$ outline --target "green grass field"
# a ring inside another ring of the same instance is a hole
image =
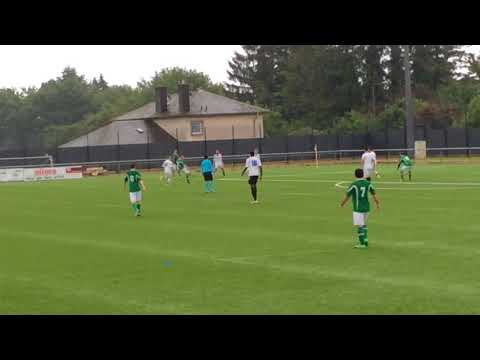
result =
[[[400,183],[394,165],[384,165],[381,170],[382,178],[375,181],[382,208],[371,213],[369,223],[369,250],[355,250],[356,236],[352,224],[351,204],[340,210],[339,205],[345,191],[342,187],[352,180],[353,165],[325,165],[318,168],[312,167],[265,168],[264,180],[259,187],[260,205],[251,205],[247,179],[239,177],[240,169],[228,172],[225,180],[216,181],[216,194],[204,194],[201,176],[196,173],[190,186],[177,176],[172,186],[162,184],[158,173],[147,173],[144,177],[148,190],[144,195],[144,217],[134,218],[121,176],[114,175],[105,177],[33,183],[0,183],[2,196],[0,238],[0,314],[476,314],[480,313],[479,260],[480,251],[479,224],[480,167],[476,165],[418,165],[414,170],[414,184]]]

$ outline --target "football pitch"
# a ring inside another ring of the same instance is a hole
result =
[[[381,211],[372,210],[369,220],[369,250],[352,249],[357,243],[350,202],[342,210],[339,206],[347,186],[353,179],[354,165],[323,165],[319,167],[265,167],[263,181],[259,183],[259,205],[252,205],[246,177],[240,177],[240,167],[216,179],[216,193],[205,195],[200,174],[194,173],[190,186],[183,177],[175,177],[173,185],[162,184],[159,173],[143,173],[147,189],[144,196],[142,217],[134,217],[121,175],[60,181],[0,184],[2,196],[0,238],[0,314],[480,314],[480,205],[480,166],[469,164],[419,164],[414,169],[412,183],[400,183],[395,164],[380,167],[381,178],[374,181],[381,204]]]

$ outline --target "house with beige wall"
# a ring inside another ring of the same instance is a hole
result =
[[[240,139],[260,139],[264,137],[264,131],[263,116],[268,110],[219,95],[200,89],[191,92],[188,85],[180,84],[177,93],[168,95],[166,87],[155,88],[155,101],[115,118],[108,124],[102,127],[62,145],[61,148],[84,146],[119,145],[150,143],[160,142],[167,138],[182,142]],[[137,132],[140,128],[145,132]]]

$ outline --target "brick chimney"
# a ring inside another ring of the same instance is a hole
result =
[[[178,101],[179,109],[178,109],[180,113],[186,113],[190,112],[190,96],[189,85],[187,84],[178,84]]]
[[[155,90],[155,112],[158,113],[163,113],[168,112],[167,98],[168,94],[167,91],[167,87],[156,87]]]

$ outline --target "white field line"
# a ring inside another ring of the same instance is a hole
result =
[[[263,181],[274,182],[297,182],[316,183],[330,183],[334,184],[339,180],[335,180],[309,179],[276,179],[264,178],[260,181],[265,182]],[[248,178],[241,179],[232,179],[228,178],[230,179],[217,179],[217,181],[239,181],[244,182],[248,181]]]
[[[209,253],[162,250],[134,245],[105,241],[98,242],[78,239],[66,239],[65,237],[54,234],[41,234],[29,232],[15,231],[15,235],[21,235],[39,239],[81,246],[101,247],[117,251],[135,252],[155,257],[161,257],[170,256],[188,258],[198,261],[205,261],[222,262],[240,265],[260,267],[268,271],[282,272],[304,277],[325,278],[325,277],[349,280],[356,280],[379,283],[383,283],[392,286],[406,287],[405,286],[434,290],[445,295],[458,297],[458,295],[479,295],[478,289],[469,287],[448,285],[432,284],[425,283],[421,278],[394,278],[368,274],[351,273],[344,271],[331,270],[311,267],[306,268],[301,265],[287,264],[269,264],[261,261],[259,262],[244,260],[237,258],[218,258]],[[444,250],[452,251],[448,247]]]
[[[270,254],[254,255],[242,257],[215,258],[217,259],[215,260],[222,261],[236,261],[249,260],[260,259],[273,256],[278,257],[286,257],[291,258],[297,256],[307,255],[319,253],[330,253],[334,252],[331,250],[317,249],[315,250],[308,250],[302,251],[292,252],[281,254]]]
[[[438,187],[407,187],[403,188],[393,187],[379,187],[375,186],[375,189],[384,190],[398,190],[402,191],[423,190],[443,190],[448,189],[445,187],[440,186]],[[480,183],[414,183],[420,185],[424,184],[431,185],[454,185],[458,187],[454,188],[448,188],[450,189],[458,190],[461,189],[472,189],[472,186],[480,186]],[[347,188],[346,183],[350,183],[350,181],[342,181],[335,184],[335,188],[343,188],[343,189]],[[390,182],[387,184],[396,184],[402,186],[407,183]],[[380,183],[379,181],[374,183]]]
[[[480,186],[480,182],[419,182],[398,182],[400,181],[395,182],[375,181],[374,184],[385,184],[404,185],[408,186],[415,185],[441,185],[464,186]],[[287,182],[308,182],[331,183],[336,183],[339,181],[337,180],[313,179],[275,179],[265,178],[261,180],[264,181]],[[218,179],[218,181],[244,181],[246,180],[240,179]],[[340,183],[346,183],[350,181],[343,181]]]

